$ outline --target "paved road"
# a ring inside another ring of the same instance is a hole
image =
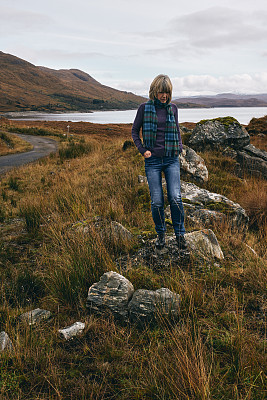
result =
[[[0,156],[0,174],[4,173],[15,167],[19,167],[20,166],[37,160],[38,159],[46,156],[53,152],[56,152],[58,145],[56,141],[52,139],[38,136],[27,135],[19,134],[15,134],[19,137],[33,145],[33,149],[29,152],[13,154],[10,155]]]

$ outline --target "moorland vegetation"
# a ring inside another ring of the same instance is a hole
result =
[[[148,186],[138,184],[138,175],[145,175],[142,157],[132,145],[123,151],[123,143],[130,138],[131,125],[101,125],[86,123],[71,123],[71,136],[66,135],[66,123],[33,123],[14,122],[12,126],[3,126],[1,131],[8,135],[14,127],[24,129],[24,133],[35,127],[34,134],[40,129],[48,130],[59,142],[59,152],[33,164],[16,169],[1,177],[0,210],[0,267],[1,273],[0,330],[7,332],[13,343],[13,351],[1,353],[0,395],[2,400],[17,399],[74,399],[167,400],[182,399],[255,400],[264,398],[266,362],[264,339],[266,332],[266,224],[267,194],[266,181],[244,174],[241,178],[234,175],[234,161],[217,151],[201,152],[209,171],[209,181],[202,186],[209,190],[220,193],[243,206],[251,219],[247,232],[235,230],[228,222],[217,223],[213,228],[224,253],[224,261],[199,264],[193,255],[187,263],[159,270],[142,264],[121,269],[115,261],[121,254],[132,254],[140,245],[140,236],[145,241],[155,236],[150,210]],[[173,324],[163,319],[155,326],[141,330],[133,325],[120,325],[112,318],[89,315],[85,305],[88,288],[108,270],[117,271],[130,280],[136,288],[156,289],[166,287],[181,295],[180,319]],[[133,241],[120,241],[107,234],[99,234],[96,224],[99,218],[105,222],[118,221],[134,234]],[[34,326],[23,324],[19,319],[20,314],[38,307],[52,311],[52,319]],[[82,335],[69,342],[59,337],[57,330],[78,320],[85,322],[86,327]],[[187,230],[199,228],[190,226],[187,222]],[[190,132],[184,136],[185,142],[190,137]],[[267,144],[260,138],[262,146]]]

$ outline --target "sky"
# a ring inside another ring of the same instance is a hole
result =
[[[147,95],[151,81],[160,73],[167,74],[172,80],[174,97],[226,93],[267,93],[267,0],[166,0],[47,0],[42,2],[34,0],[0,0],[0,50],[24,59],[34,64],[56,69],[68,69],[73,68],[83,70],[101,83],[121,90],[130,91],[136,94]]]

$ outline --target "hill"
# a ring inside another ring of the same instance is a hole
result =
[[[183,97],[174,99],[173,102],[177,104],[180,108],[184,108],[182,105],[186,103],[188,106],[188,108],[196,107],[200,108],[207,107],[267,107],[267,94],[243,95],[238,95],[230,93],[224,93],[213,96],[201,96]]]
[[[12,55],[0,52],[0,112],[15,111],[87,111],[99,109],[129,109],[136,108],[144,99],[131,93],[117,90],[101,84],[88,74],[77,69],[63,70],[55,70],[43,67],[36,66],[24,60]]]

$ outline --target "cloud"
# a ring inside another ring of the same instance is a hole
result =
[[[262,93],[267,86],[267,70],[264,72],[252,75],[253,74],[237,74],[233,75],[216,77],[211,75],[189,75],[181,77],[171,77],[174,89],[173,97],[176,97],[215,94],[228,92],[235,93],[249,94]],[[113,81],[109,84],[117,89],[130,91],[142,95],[147,94],[151,82],[146,79],[142,81]]]
[[[163,44],[157,48],[150,50],[150,55],[165,54],[172,55],[179,58],[182,54],[187,55],[194,55],[203,54],[207,51],[211,51],[215,49],[231,48],[256,44],[266,39],[267,33],[267,27],[266,23],[267,17],[267,12],[263,10],[254,12],[236,10],[224,7],[214,7],[199,11],[173,18],[164,29],[151,32],[146,35],[150,38]]]
[[[3,35],[14,35],[18,34],[23,35],[24,32],[39,32],[43,28],[47,29],[54,23],[53,18],[47,16],[39,13],[4,7],[1,10],[1,16],[0,33]]]

